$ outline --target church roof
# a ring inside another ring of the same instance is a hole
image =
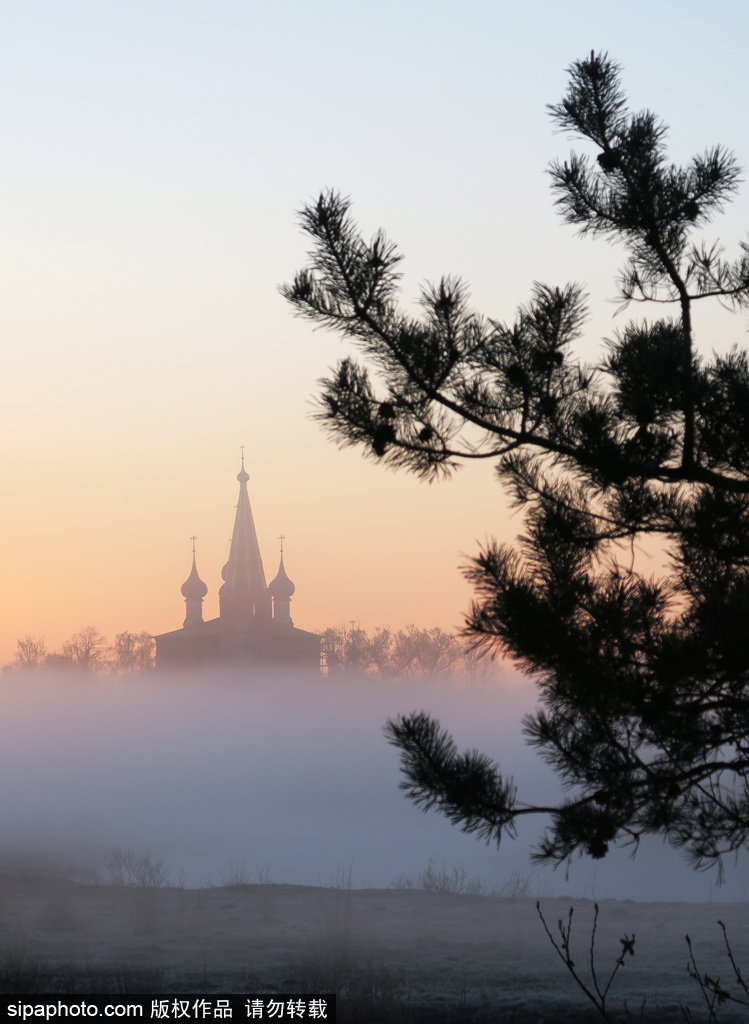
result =
[[[201,636],[222,635],[230,633],[248,633],[239,626],[233,627],[219,617],[201,622],[195,631]],[[190,629],[178,628],[161,634],[156,634],[153,638],[159,640],[165,637],[181,638],[190,633]],[[287,632],[292,635],[302,637],[319,638],[318,634],[294,627]],[[278,638],[279,632],[271,623],[259,628],[256,632],[265,634]]]

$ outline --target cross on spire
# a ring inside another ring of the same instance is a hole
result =
[[[196,551],[196,540],[197,538],[194,534],[190,539],[192,543],[192,554],[195,555]]]
[[[285,538],[286,537],[282,534],[279,538],[280,542],[280,550],[281,556],[283,553],[283,542]]]

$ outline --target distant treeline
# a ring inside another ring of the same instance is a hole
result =
[[[319,631],[322,652],[328,675],[367,676],[393,680],[400,678],[420,676],[456,676],[475,677],[488,675],[494,663],[478,651],[475,642],[462,639],[439,628],[420,628],[412,624],[395,632],[388,628],[376,627],[372,633],[353,621],[348,624]],[[47,651],[44,639],[28,635],[18,639],[14,660],[3,668],[3,672],[19,672],[32,670],[67,671],[121,675],[150,672],[155,666],[155,642],[148,632],[123,632],[116,634],[113,644],[94,626],[84,626],[57,650]]]
[[[59,650],[47,651],[44,638],[38,638],[28,635],[18,639],[14,660],[3,669],[7,672],[34,670],[73,671],[95,674],[103,673],[118,674],[142,673],[153,669],[155,660],[155,644],[149,632],[134,633],[125,631],[117,634],[113,644],[109,644],[107,639],[95,626],[84,626],[64,643]]]
[[[463,676],[473,678],[489,674],[495,666],[491,658],[485,656],[485,649],[478,649],[475,640],[460,638],[439,628],[420,628],[412,624],[395,632],[387,628],[377,628],[371,633],[353,621],[348,624],[320,631],[322,650],[329,674],[363,675],[391,679],[419,676]]]

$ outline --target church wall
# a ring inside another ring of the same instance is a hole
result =
[[[220,636],[208,636],[199,626],[156,637],[156,668],[166,670],[177,669],[182,670],[206,667],[217,664],[220,660]]]

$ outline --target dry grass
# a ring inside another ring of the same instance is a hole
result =
[[[448,868],[443,864],[441,869],[437,869],[435,857],[431,857],[426,868],[422,869],[415,878],[402,874],[390,882],[390,888],[397,890],[410,890],[419,889],[427,892],[457,895],[496,896],[502,898],[520,898],[534,895],[534,885],[531,876],[513,872],[504,882],[491,884],[477,876],[469,877],[462,863]]]
[[[169,870],[164,860],[154,860],[148,851],[140,853],[128,848],[113,847],[104,857],[104,865],[112,885],[117,886],[145,888],[161,888],[169,884]]]

